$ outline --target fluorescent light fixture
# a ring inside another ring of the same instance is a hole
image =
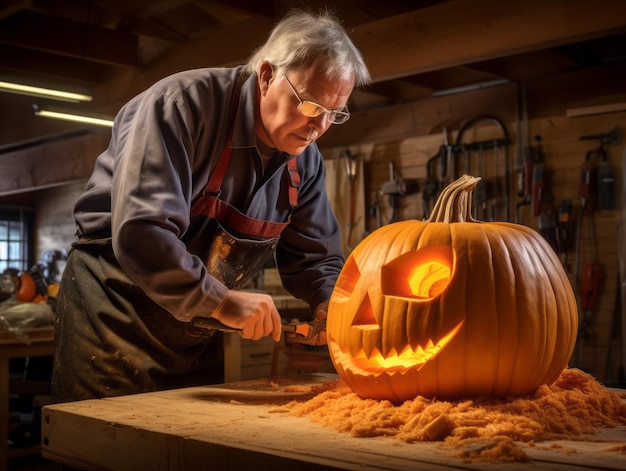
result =
[[[4,81],[0,81],[0,91],[44,98],[48,98],[77,103],[83,101],[91,101],[92,97],[89,95],[39,87],[8,82]]]
[[[37,105],[33,105],[34,109],[35,115],[45,117],[75,122],[97,125],[101,126],[112,127],[114,122],[110,119],[99,118],[69,113],[40,109]]]

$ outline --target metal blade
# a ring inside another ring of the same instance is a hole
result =
[[[195,327],[214,330],[218,330],[224,332],[239,332],[242,330],[228,326],[227,326],[215,318],[207,317],[196,317],[192,319],[191,324]],[[291,322],[289,323],[283,323],[282,328],[283,332],[290,333],[307,338],[311,335],[311,332],[315,330],[310,322]]]

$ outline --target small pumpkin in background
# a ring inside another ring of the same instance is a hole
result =
[[[424,221],[401,221],[384,226],[369,234],[350,254],[339,277],[329,303],[327,323],[327,336],[330,355],[338,374],[353,391],[363,398],[383,399],[398,402],[420,396],[444,399],[484,396],[497,397],[528,395],[541,385],[554,382],[566,366],[575,346],[578,318],[576,301],[571,284],[557,256],[541,235],[526,226],[503,222],[480,222],[471,217],[471,193],[480,179],[465,175],[445,188],[436,203],[430,218]]]
[[[27,272],[19,273],[17,285],[17,290],[15,296],[19,301],[24,302],[33,302],[37,295],[37,289],[35,281],[31,275]]]

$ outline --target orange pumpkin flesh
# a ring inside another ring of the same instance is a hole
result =
[[[471,219],[471,192],[479,179],[465,175],[444,189],[429,221],[403,221],[385,226],[373,232],[353,250],[339,277],[329,305],[327,328],[329,351],[338,374],[361,397],[399,401],[421,396],[444,398],[482,396],[503,397],[529,394],[540,385],[553,383],[566,365],[575,345],[578,318],[573,289],[555,253],[539,234],[527,227],[509,223],[484,223]]]

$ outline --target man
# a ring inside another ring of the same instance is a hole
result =
[[[275,26],[266,43],[253,54],[247,65],[230,69],[197,69],[168,76],[128,102],[117,115],[108,149],[98,157],[94,171],[74,210],[78,236],[68,257],[58,297],[52,398],[55,403],[223,381],[223,336],[206,331],[199,335],[189,327],[194,317],[212,317],[227,326],[239,329],[243,338],[256,340],[269,335],[277,342],[281,336],[281,319],[270,295],[239,289],[273,254],[286,290],[310,304],[314,317],[325,318],[327,303],[343,262],[338,226],[324,191],[324,161],[314,141],[333,124],[342,124],[350,116],[346,105],[353,88],[371,81],[362,57],[332,14],[293,11]]]

